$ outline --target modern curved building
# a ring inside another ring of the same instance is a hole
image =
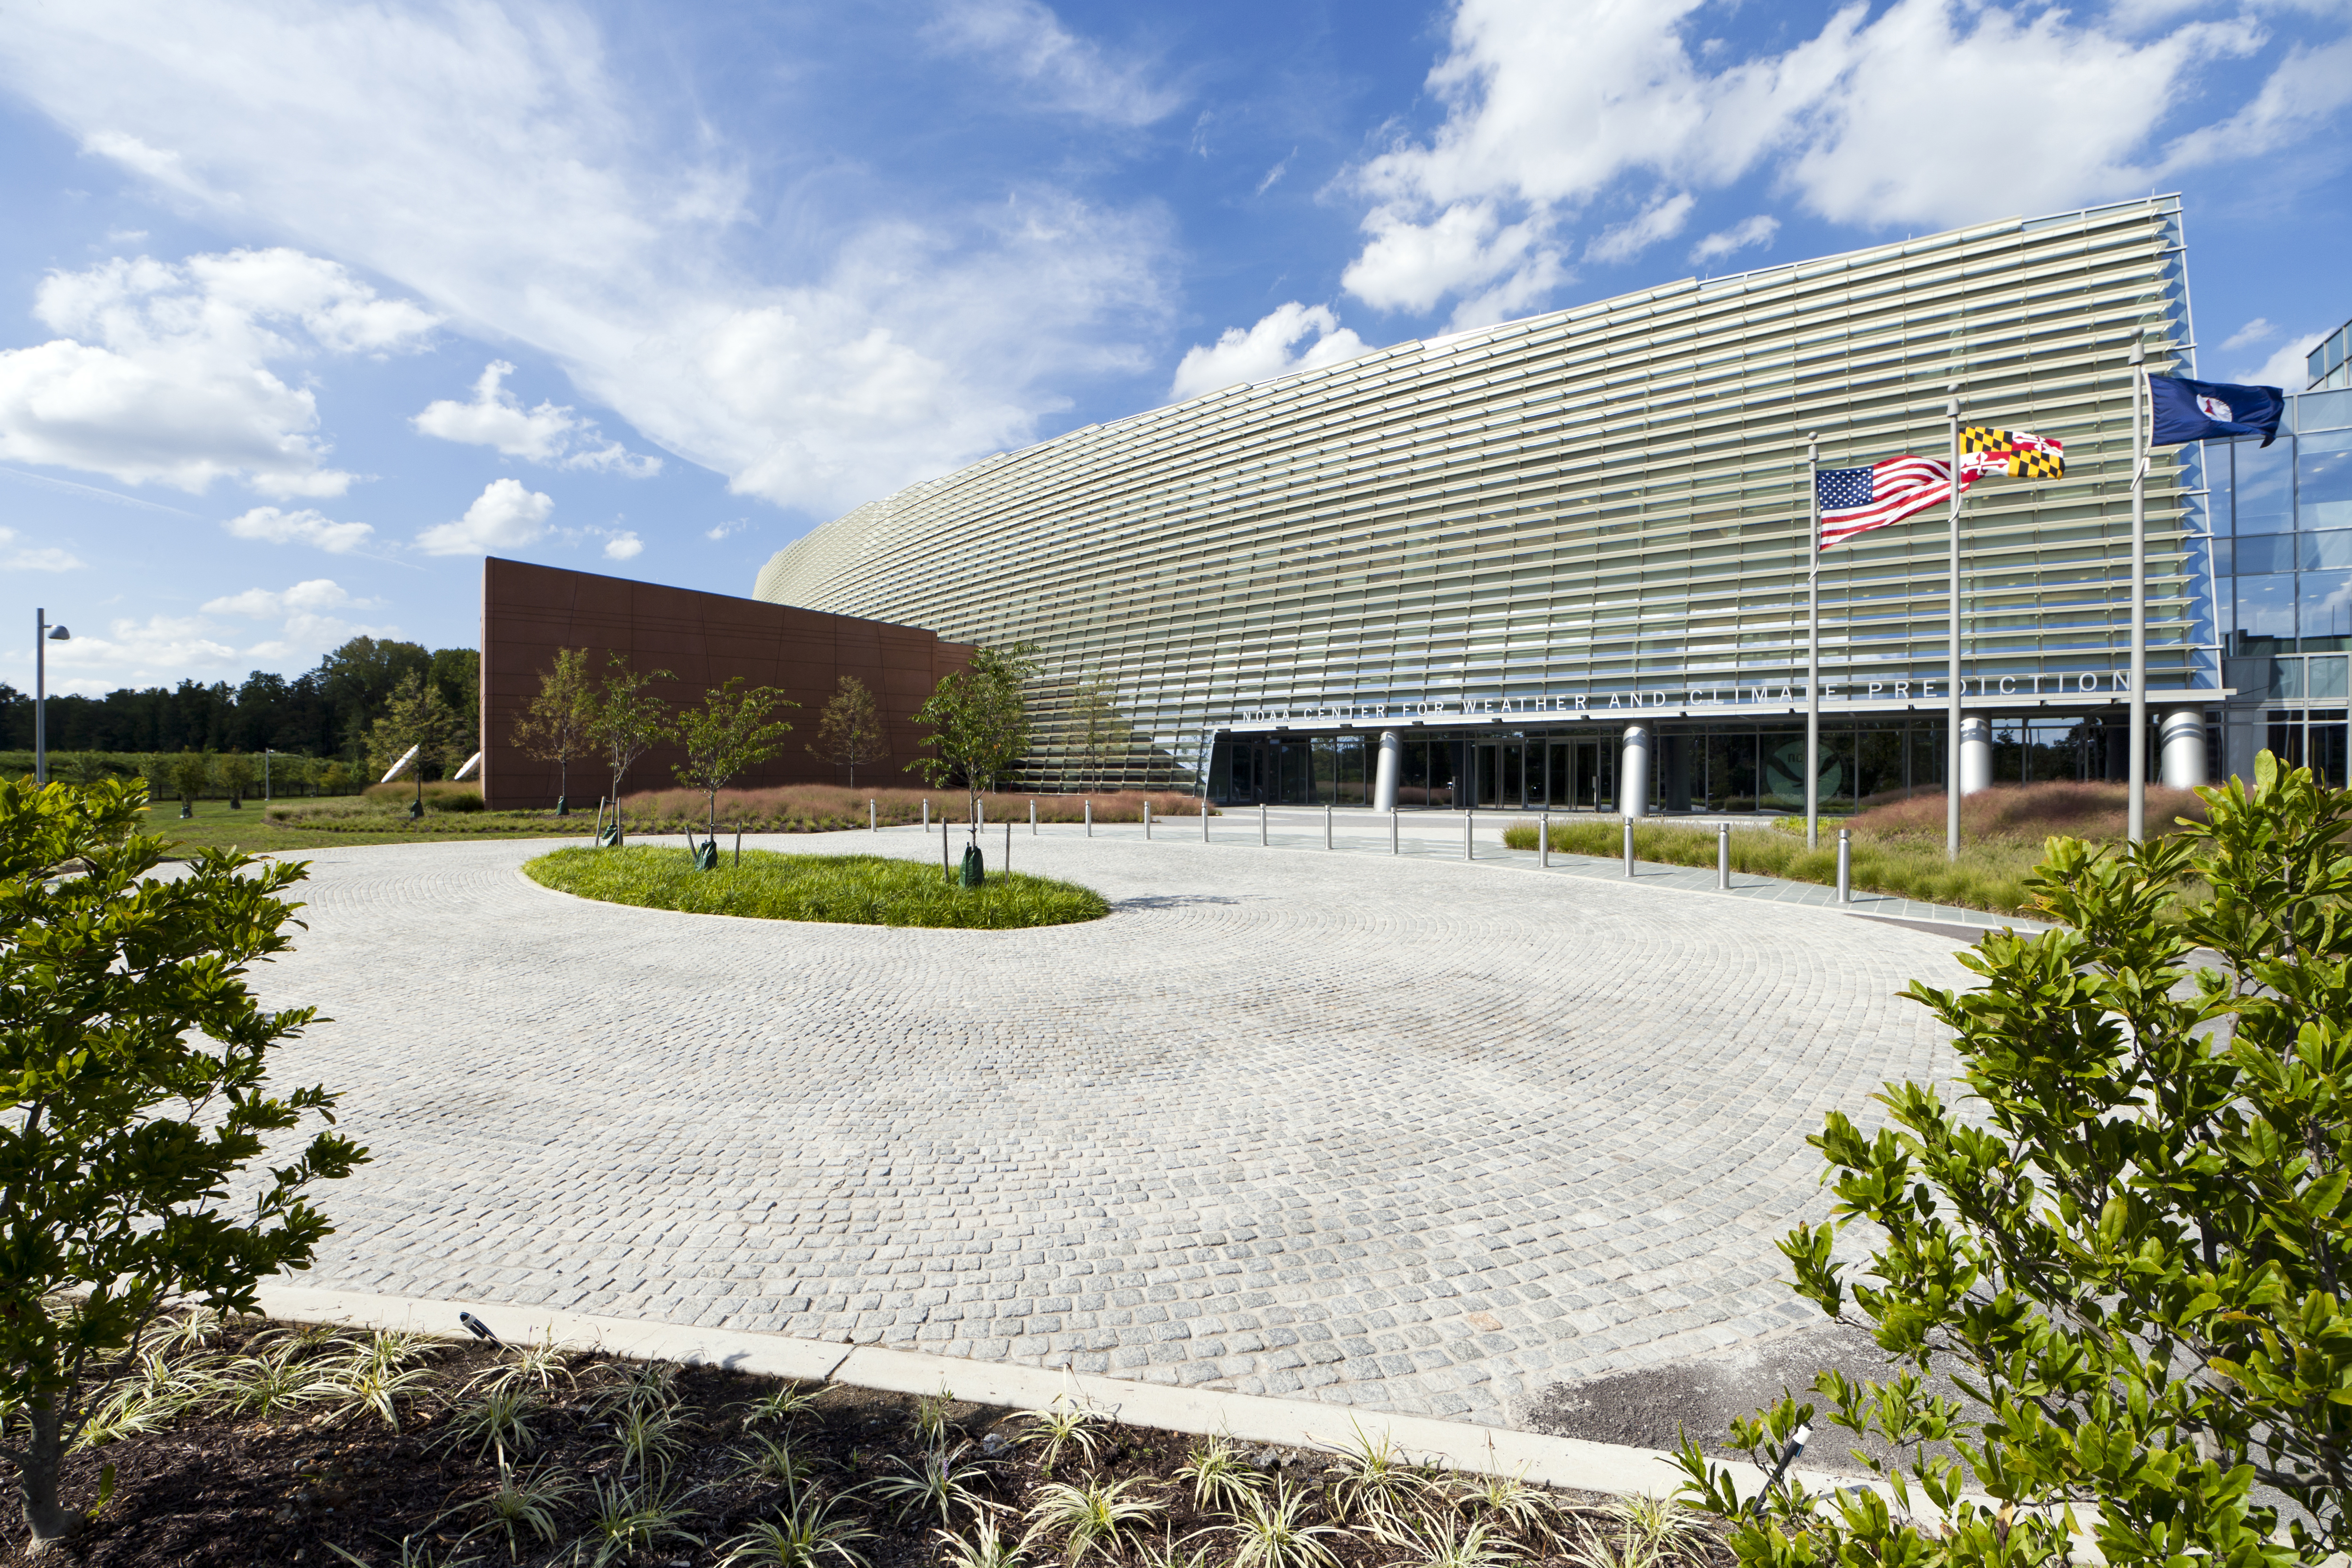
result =
[[[2128,689],[2130,343],[2145,342],[2152,368],[2190,373],[2192,340],[2179,202],[2164,197],[1958,230],[1789,266],[1664,287],[1224,390],[992,458],[859,508],[779,552],[758,575],[757,598],[922,627],[959,642],[1035,644],[1047,672],[1025,787],[1178,786],[1223,801],[1382,803],[1383,757],[1402,805],[1650,810],[1780,808],[1801,804],[1809,510],[1805,441],[1817,432],[1825,467],[1944,452],[1954,387],[1967,423],[2027,429],[2066,444],[2063,479],[1979,480],[1964,511],[1959,669],[1948,666],[1948,531],[1941,508],[1827,553],[1822,574],[1822,796],[1830,805],[1943,784],[1948,681],[1964,683],[1964,779],[2121,777]],[[2147,489],[2151,750],[2167,782],[2200,782],[2221,757],[2223,635],[2200,448],[2160,448]]]

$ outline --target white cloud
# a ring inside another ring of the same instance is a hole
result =
[[[2281,329],[2264,318],[2258,317],[2249,321],[2225,341],[2221,345],[2223,352],[2232,352],[2264,342],[2277,336]]]
[[[2252,52],[2264,37],[2254,20],[2188,21],[2151,34],[2124,34],[2061,8],[1943,0],[1897,0],[1874,15],[1862,4],[1841,6],[1813,37],[1780,52],[1738,58],[1728,49],[1685,47],[1697,0],[1563,6],[1548,0],[1462,0],[1428,85],[1448,113],[1430,136],[1402,139],[1350,173],[1349,184],[1368,200],[1367,241],[1344,279],[1348,290],[1379,308],[1425,310],[1453,294],[1529,301],[1562,278],[1563,234],[1627,184],[1713,191],[1764,167],[1800,205],[1825,218],[1868,227],[1967,223],[2013,212],[2046,211],[2144,189],[2196,157],[2239,157],[2324,123],[2352,98],[2352,59],[2333,47],[2291,54],[2254,101],[2220,123],[2159,148],[2154,139],[2195,91],[2202,65]],[[1589,242],[1597,259],[1632,253],[1683,215],[1663,206]],[[1745,224],[1699,242],[1703,261],[1757,242]],[[1995,134],[1954,134],[1955,127],[1997,128]]]
[[[509,362],[493,361],[477,380],[472,401],[436,400],[412,421],[420,433],[456,442],[492,447],[502,454],[548,465],[616,473],[630,478],[649,478],[660,471],[660,458],[629,453],[616,442],[596,445],[596,424],[547,400],[529,411],[500,383],[516,369]]]
[[[17,534],[11,529],[0,526],[0,570],[62,572],[82,568],[85,563],[63,548],[21,544]]]
[[[2230,374],[2229,379],[2240,384],[2272,385],[2292,394],[2304,390],[2309,383],[2308,355],[2328,334],[2325,329],[2319,331],[2292,334],[2265,360],[2258,363],[2241,363],[2243,367]],[[2240,346],[2236,338],[2224,344],[2225,352]]]
[[[1095,43],[1071,34],[1050,8],[1033,0],[949,0],[923,36],[936,49],[977,57],[1023,86],[1034,100],[1052,109],[1118,125],[1140,126],[1165,117],[1182,102],[1180,95],[1152,84],[1141,62],[1119,59]]]
[[[141,684],[186,678],[191,671],[225,672],[237,657],[237,649],[212,635],[215,628],[200,617],[155,615],[146,620],[115,619],[102,636],[78,629],[71,640],[52,645],[47,656],[55,689],[99,692],[127,683]]]
[[[633,559],[642,552],[645,544],[634,531],[621,530],[613,531],[603,548],[603,554],[606,559],[622,562]]]
[[[312,579],[278,592],[257,587],[206,602],[201,608],[206,615],[231,615],[248,619],[269,619],[298,612],[311,612],[362,604],[331,579]]]
[[[1214,345],[1195,345],[1183,355],[1170,389],[1171,399],[1180,401],[1241,382],[1253,382],[1345,361],[1368,353],[1368,347],[1352,330],[1340,327],[1335,314],[1325,305],[1307,307],[1293,300],[1278,307],[1249,329],[1228,328]],[[1292,346],[1312,332],[1314,340],[1295,353]]]
[[[309,508],[289,512],[275,507],[256,507],[221,524],[234,537],[274,543],[309,543],[331,553],[348,553],[366,542],[375,531],[365,522],[337,522]]]
[[[1706,265],[1749,247],[1769,246],[1780,226],[1779,219],[1768,215],[1755,215],[1727,229],[1707,234],[1693,248],[1688,258],[1695,265]]]
[[[1261,195],[1285,175],[1290,163],[1297,157],[1297,148],[1294,147],[1291,152],[1271,167],[1255,186],[1255,194]]]
[[[530,491],[515,479],[502,478],[490,482],[460,520],[429,527],[417,536],[416,544],[429,554],[483,554],[494,550],[517,548],[535,542],[547,534],[546,521],[555,504],[547,494]]]
[[[1628,222],[1608,227],[1587,247],[1587,258],[1612,264],[1631,260],[1647,248],[1681,232],[1696,202],[1687,191],[1658,199]]]
[[[647,440],[728,477],[736,491],[827,514],[1036,436],[1074,380],[1145,368],[1174,250],[1158,206],[1099,209],[1041,184],[975,195],[961,205],[875,179],[862,182],[854,215],[835,221],[819,205],[744,244],[746,166],[773,160],[775,149],[737,150],[704,121],[678,133],[608,72],[593,22],[568,7],[279,7],[250,0],[199,0],[144,12],[97,1],[14,14],[0,33],[0,81],[82,141],[208,217],[275,231],[392,279],[462,329],[529,345],[565,370],[585,403],[611,408]],[[1083,105],[1095,79],[1103,113],[1156,113],[1152,93],[1114,60],[1094,79],[1031,12],[982,7],[952,14],[948,34],[1034,68],[1037,87]]]
[[[743,531],[749,525],[749,519],[733,519],[715,525],[705,531],[705,538],[713,542],[720,542]]]
[[[413,341],[433,325],[433,318],[406,301],[383,300],[339,265],[289,249],[194,256],[182,265],[117,258],[79,272],[51,272],[37,290],[35,314],[60,336],[43,344],[0,352],[0,456],[202,492],[218,479],[236,479],[272,497],[341,495],[353,476],[326,466],[314,393],[282,381],[271,364],[317,352],[382,351]]]

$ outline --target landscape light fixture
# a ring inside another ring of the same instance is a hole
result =
[[[481,1321],[467,1311],[461,1310],[458,1315],[460,1322],[477,1338],[496,1344],[502,1343],[495,1333]]]
[[[45,714],[46,696],[46,642],[51,640],[63,641],[71,640],[68,629],[62,624],[52,626],[46,620],[46,608],[37,608],[37,682],[35,724],[35,776],[37,786],[47,784]]]

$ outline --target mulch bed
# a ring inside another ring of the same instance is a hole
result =
[[[401,1564],[404,1537],[418,1563],[593,1563],[591,1483],[623,1479],[608,1395],[630,1363],[589,1354],[572,1363],[577,1385],[557,1384],[535,1426],[541,1439],[517,1473],[560,1471],[579,1482],[551,1547],[526,1538],[516,1559],[497,1530],[465,1538],[482,1521],[477,1504],[499,1484],[499,1463],[451,1439],[470,1381],[499,1364],[502,1352],[486,1343],[439,1343],[430,1361],[430,1386],[402,1405],[396,1431],[372,1415],[295,1415],[274,1422],[205,1414],[72,1456],[66,1468],[68,1506],[87,1507],[98,1495],[101,1465],[117,1468],[114,1496],[66,1550],[37,1560],[110,1568],[247,1568],[251,1565]],[[809,1486],[835,1496],[902,1469],[934,1450],[918,1431],[919,1399],[834,1384],[783,1425],[747,1425],[751,1402],[781,1387],[775,1381],[710,1367],[677,1367],[672,1387],[685,1449],[667,1475],[671,1493],[690,1495],[684,1527],[701,1539],[612,1561],[705,1568],[753,1521],[778,1518],[786,1491],[747,1468],[742,1455],[761,1436],[782,1438],[812,1466]],[[1197,1513],[1189,1486],[1173,1479],[1200,1438],[1103,1422],[1091,1462],[1066,1448],[1050,1480],[1145,1479],[1141,1492],[1166,1509],[1144,1538],[1152,1545],[1231,1519]],[[975,1491],[1016,1514],[1049,1478],[1039,1475],[1038,1448],[1006,1444],[1022,1422],[1007,1410],[949,1402],[943,1447],[988,1460]],[[898,1515],[877,1496],[853,1493],[848,1503],[877,1536],[856,1545],[872,1568],[940,1563],[939,1519]],[[1319,1484],[1332,1455],[1239,1444],[1252,1465],[1298,1488]],[[1331,1540],[1339,1568],[1419,1560],[1354,1533]],[[1710,1533],[1675,1554],[1691,1568],[1729,1561]],[[13,1508],[0,1563],[31,1563]],[[233,1325],[213,1352],[250,1346],[263,1325]],[[1061,1559],[1057,1542],[1037,1546],[1025,1561],[1049,1566]],[[1206,1562],[1230,1562],[1230,1537]],[[1001,1514],[1008,1538],[1023,1528],[1018,1518]],[[1513,1550],[1511,1559],[1532,1563],[1546,1553]]]

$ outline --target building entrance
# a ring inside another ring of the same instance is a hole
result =
[[[1530,751],[1540,756],[1542,748],[1516,742],[1475,746],[1474,803],[1480,807],[1520,808],[1528,804],[1529,793],[1526,759]],[[1539,795],[1539,784],[1535,792]]]

